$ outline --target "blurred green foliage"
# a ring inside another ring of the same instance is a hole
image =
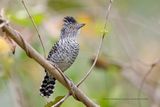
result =
[[[73,11],[74,9],[74,11],[78,9],[81,9],[83,5],[80,1],[76,0],[69,0],[71,1],[63,0],[48,0],[48,2],[47,3],[49,8],[53,10],[58,12],[69,11]]]
[[[26,11],[27,10],[18,10],[20,11],[15,11],[17,12],[13,11],[7,12],[8,15],[11,21],[16,24],[27,27],[33,27],[33,24]],[[44,13],[40,11],[35,11],[31,9],[32,11],[30,13],[33,18],[34,21],[37,26],[39,26],[42,22],[44,19]]]

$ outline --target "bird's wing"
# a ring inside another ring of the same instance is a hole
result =
[[[58,42],[56,42],[50,51],[48,55],[47,60],[49,60],[53,54],[57,52],[59,46]]]

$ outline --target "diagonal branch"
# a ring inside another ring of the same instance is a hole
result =
[[[76,99],[84,104],[88,107],[97,107],[99,106],[90,99],[79,89],[74,85],[72,81],[70,81],[64,74],[64,77],[60,74],[58,70],[43,57],[29,44],[22,38],[21,34],[14,30],[9,24],[6,24],[0,28],[5,32],[6,32],[7,36],[8,36],[14,40],[26,53],[29,57],[33,59],[43,67],[44,67],[52,76],[53,74],[56,79],[57,80],[70,91],[71,89],[74,90],[74,94],[76,97],[72,96]],[[5,22],[5,21],[0,15],[0,25]],[[66,81],[66,80],[69,81],[69,86],[68,83]]]
[[[138,97],[136,98],[141,98],[142,90],[145,84],[145,82],[147,78],[151,73],[154,67],[160,63],[160,60],[159,60],[155,62],[154,62],[149,69],[145,74],[142,79],[140,83],[140,87],[138,91]],[[139,107],[142,107],[141,100],[138,100],[138,103]]]
[[[104,38],[105,37],[107,32],[108,32],[107,29],[107,23],[109,16],[109,15],[113,1],[114,0],[110,0],[109,5],[106,12],[105,24],[103,29],[103,33],[102,34],[101,39],[97,52],[96,56],[92,65],[89,70],[86,74],[84,78],[82,78],[82,79],[77,85],[77,87],[84,82],[91,73],[91,72],[95,65],[99,56],[100,50],[101,50]]]

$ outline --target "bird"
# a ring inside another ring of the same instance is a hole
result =
[[[63,20],[63,25],[60,32],[60,37],[58,41],[54,44],[50,51],[48,55],[47,60],[52,62],[53,63],[63,72],[65,71],[73,64],[79,53],[79,44],[77,40],[77,37],[79,33],[81,28],[86,24],[82,23],[78,23],[75,19],[74,17],[70,16],[65,16]],[[50,74],[49,73],[46,69],[45,71],[45,75],[40,88],[40,95],[45,97],[48,98],[53,94],[55,86],[55,82],[56,80],[54,76]]]

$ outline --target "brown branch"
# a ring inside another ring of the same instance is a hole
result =
[[[77,87],[79,87],[87,78],[91,73],[96,63],[99,56],[100,50],[101,50],[104,38],[107,32],[106,30],[107,28],[107,23],[109,16],[109,15],[113,1],[114,0],[110,0],[109,3],[109,5],[106,12],[105,22],[104,26],[103,31],[100,42],[98,47],[96,56],[92,65],[84,77],[78,82]],[[60,101],[56,103],[53,107],[58,107],[59,106],[71,95],[69,91],[67,95],[64,96],[66,97],[63,97]]]
[[[32,58],[42,66],[43,66],[52,76],[53,74],[56,79],[57,80],[70,91],[71,90],[75,91],[74,92],[74,94],[76,97],[77,98],[73,97],[78,100],[84,104],[88,107],[97,107],[99,106],[90,99],[79,89],[74,85],[72,81],[70,81],[64,74],[65,78],[64,80],[64,78],[55,67],[51,64],[43,57],[29,44],[22,38],[21,34],[16,31],[11,27],[10,28],[9,24],[5,24],[1,29],[5,32],[6,32],[7,36],[8,36],[14,40],[26,53],[28,56]],[[5,23],[5,21],[0,15],[0,26],[3,23]],[[66,80],[69,81],[69,86],[66,81]]]

